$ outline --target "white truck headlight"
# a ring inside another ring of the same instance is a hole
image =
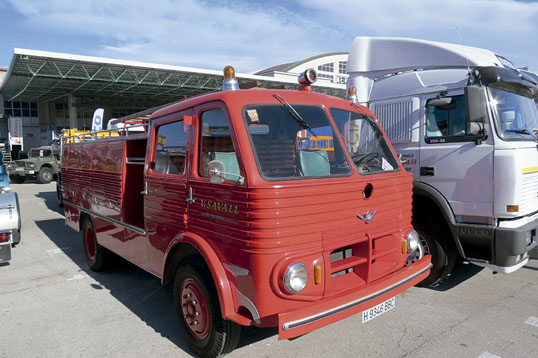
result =
[[[293,294],[298,293],[304,289],[308,280],[308,273],[306,267],[303,263],[298,262],[292,264],[287,268],[283,277],[283,283],[285,288],[288,293]]]
[[[419,234],[413,229],[407,234],[406,241],[407,239],[408,252],[411,253],[415,251],[418,247],[419,243]]]

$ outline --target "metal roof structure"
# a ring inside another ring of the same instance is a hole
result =
[[[220,90],[222,82],[222,72],[218,71],[140,62],[21,49],[15,49],[9,69],[0,88],[0,92],[7,101],[17,100],[35,102],[57,102],[71,95],[77,98],[77,104],[122,105],[136,104],[139,108],[148,108],[205,93]],[[270,77],[237,73],[237,78],[240,85],[261,87],[298,88],[297,81],[274,79]],[[326,83],[314,86],[314,91],[325,93],[341,97],[345,96],[345,91],[334,84]]]

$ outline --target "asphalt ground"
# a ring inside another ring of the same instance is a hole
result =
[[[30,182],[11,186],[19,195],[23,220],[22,243],[12,250],[12,262],[0,266],[0,358],[23,357],[188,357],[193,355],[180,333],[174,316],[170,286],[161,286],[159,279],[128,263],[120,261],[107,272],[95,273],[87,268],[80,235],[64,225],[63,210],[56,204],[55,183],[43,185]],[[468,264],[459,264],[452,275],[437,288],[413,288],[396,297],[396,308],[363,324],[359,314],[291,341],[277,341],[277,329],[243,328],[239,347],[228,357],[441,357],[538,357],[538,261],[531,261],[527,266],[509,275],[494,275],[491,271]]]

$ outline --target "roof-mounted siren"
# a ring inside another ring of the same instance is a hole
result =
[[[223,79],[222,86],[222,90],[225,91],[234,90],[238,90],[239,88],[238,82],[235,75],[235,71],[233,67],[231,66],[226,66],[223,71],[224,78]]]
[[[310,69],[306,69],[303,73],[298,76],[298,81],[300,85],[301,85],[299,89],[305,91],[312,92],[312,87],[310,86],[316,82],[318,77],[317,72],[312,68],[308,68]]]
[[[358,102],[357,90],[355,86],[350,86],[348,89],[346,99],[352,102],[353,103],[357,104]]]

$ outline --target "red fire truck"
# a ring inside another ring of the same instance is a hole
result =
[[[411,226],[412,178],[401,165],[383,131],[370,111],[347,100],[312,92],[310,86],[317,74],[311,69],[300,76],[301,90],[260,89],[238,90],[233,68],[226,67],[222,91],[188,99],[152,113],[147,131],[102,138],[74,140],[63,145],[62,188],[66,224],[82,234],[88,265],[92,270],[101,271],[116,253],[160,278],[162,283],[173,282],[173,298],[180,325],[194,351],[201,356],[219,356],[234,349],[238,342],[240,326],[278,326],[280,339],[293,338],[361,312],[363,323],[394,307],[395,296],[427,277],[430,267],[430,255],[406,267],[407,256],[417,247],[418,236]],[[297,148],[298,137],[306,135],[334,137],[334,151]]]

